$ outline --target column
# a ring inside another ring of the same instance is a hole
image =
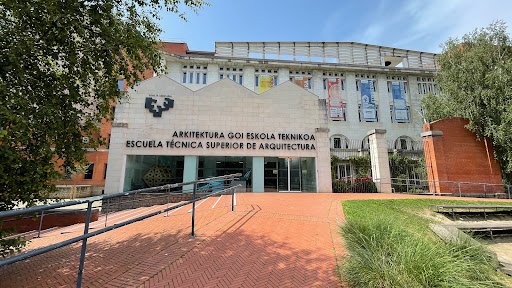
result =
[[[208,64],[207,69],[207,85],[210,85],[218,81],[219,81],[219,65],[215,64]]]
[[[379,122],[381,122],[385,129],[391,130],[391,121],[390,104],[393,104],[390,101],[390,94],[387,89],[387,82],[386,75],[378,74],[377,77],[377,85],[376,90],[378,98],[378,117]]]
[[[287,68],[279,68],[278,71],[278,85],[286,82],[289,81],[290,76],[289,75],[289,69]]]
[[[253,157],[252,164],[252,191],[255,192],[260,192],[258,193],[264,192],[264,157]]]
[[[184,159],[184,167],[183,178],[183,182],[189,182],[197,180],[198,161],[198,157],[196,156],[185,156]],[[190,191],[193,189],[193,185],[187,185],[183,187],[184,192],[185,191],[187,190]]]
[[[254,91],[255,85],[255,68],[251,66],[244,66],[243,69],[243,86],[252,91]]]
[[[385,193],[391,193],[391,180],[389,164],[388,152],[386,138],[386,129],[374,129],[368,132],[370,144],[370,151],[372,171],[372,177],[376,185],[378,192]]]
[[[323,85],[323,72],[319,70],[314,70],[312,74],[312,80],[311,78],[312,84],[312,92],[320,98],[318,99],[325,99]]]

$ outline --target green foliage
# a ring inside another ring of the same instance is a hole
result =
[[[365,156],[350,156],[349,158],[349,162],[354,171],[357,178],[365,178],[370,176],[371,172],[371,159],[369,155]]]
[[[430,220],[417,214],[426,210],[429,204],[465,203],[469,201],[454,201],[423,199],[409,199],[405,200],[370,200],[348,201],[343,202],[343,207],[347,222],[341,229],[349,255],[348,260],[342,265],[341,274],[351,287],[505,287],[500,283],[502,279],[496,271],[498,265],[489,251],[481,245],[475,245],[471,243],[446,244],[430,231],[428,227]]]
[[[332,186],[333,188],[333,193],[376,193],[377,189],[376,185],[371,178],[357,178],[353,180],[349,179],[333,180]]]
[[[82,143],[82,136],[88,136],[90,140],[89,147],[96,147],[106,140],[98,137],[101,121],[111,114],[111,104],[124,95],[118,90],[117,79],[124,78],[130,85],[141,79],[142,72],[148,69],[162,71],[161,56],[158,50],[158,37],[161,31],[156,22],[162,9],[177,13],[180,2],[194,12],[208,3],[201,1],[181,0],[123,0],[113,1],[37,0],[31,1],[5,0],[0,2],[0,202],[0,211],[11,209],[16,205],[23,204],[30,206],[44,199],[53,188],[51,182],[62,176],[55,167],[57,159],[63,159],[63,167],[74,167],[76,163],[85,163],[86,150]],[[6,242],[0,241],[1,248],[11,246]],[[182,12],[179,17],[186,18]]]
[[[389,161],[391,178],[399,178],[392,180],[392,186],[395,192],[407,192],[411,193],[410,189],[412,189],[411,186],[408,192],[407,179],[418,179],[423,180],[427,179],[426,163],[424,158],[414,159],[408,156],[403,156],[399,153],[395,153],[389,156]]]
[[[331,154],[331,177],[333,180],[336,179],[336,167],[342,163],[342,160],[338,156]]]
[[[505,22],[497,21],[485,28],[474,31],[465,35],[460,39],[449,39],[443,46],[443,52],[437,59],[440,69],[436,79],[440,87],[441,95],[437,97],[430,95],[423,100],[426,121],[434,121],[448,116],[467,117],[470,121],[467,128],[476,133],[481,137],[487,137],[492,140],[495,150],[495,156],[499,160],[502,171],[509,180],[512,174],[512,48],[512,38],[507,32]]]

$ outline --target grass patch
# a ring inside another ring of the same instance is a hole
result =
[[[430,204],[486,204],[491,205],[496,203],[485,201],[476,201],[432,199],[400,199],[398,200],[360,200],[344,201],[343,206],[346,222],[341,231],[350,255],[341,267],[341,274],[350,287],[504,287],[505,276],[496,271],[498,264],[489,250],[482,245],[475,245],[471,243],[446,244],[442,241],[427,227],[433,220],[416,213],[427,210]],[[499,202],[501,206],[509,203]]]

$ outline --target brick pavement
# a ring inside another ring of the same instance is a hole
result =
[[[355,199],[381,199],[422,197],[393,194],[311,194],[277,193],[253,194],[236,194],[236,212],[230,212],[231,196],[209,198],[196,209],[196,238],[190,238],[190,207],[185,206],[166,217],[159,215],[89,239],[85,265],[83,287],[341,287],[336,270],[337,262],[343,258],[344,252],[338,230],[338,224],[343,222],[342,200]],[[0,268],[0,287],[71,287],[75,285],[80,249],[79,243]],[[74,237],[83,232],[82,224],[60,229],[50,229],[42,234],[42,238],[32,240],[27,249],[33,249]],[[109,215],[109,225],[164,208],[164,205],[125,211]],[[92,230],[104,227],[104,218],[91,225]]]

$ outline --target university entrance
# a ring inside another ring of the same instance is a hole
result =
[[[316,181],[315,158],[283,157],[265,157],[264,186],[266,192],[316,192]]]

